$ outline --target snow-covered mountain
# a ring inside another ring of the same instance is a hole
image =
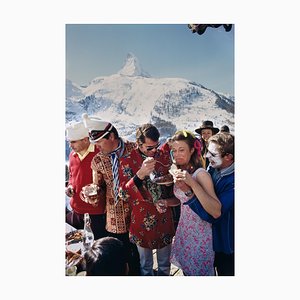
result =
[[[66,84],[66,122],[73,120],[80,120],[82,113],[86,112],[90,115],[98,116],[104,120],[109,121],[114,125],[122,136],[130,140],[135,140],[135,129],[143,123],[153,123],[159,130],[163,140],[173,134],[176,130],[185,129],[193,131],[199,127],[203,120],[212,120],[217,127],[227,124],[234,133],[234,97],[218,93],[199,84],[182,78],[154,78],[144,71],[138,59],[131,52],[126,58],[124,65],[119,72],[110,76],[100,76],[95,78],[85,87],[81,87],[67,79]]]
[[[148,72],[144,71],[141,66],[138,60],[132,53],[128,53],[124,65],[120,71],[119,70],[118,74],[126,76],[136,76],[151,77]]]

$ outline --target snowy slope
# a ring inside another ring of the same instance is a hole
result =
[[[79,120],[83,112],[101,117],[103,119],[112,122],[118,130],[122,136],[134,140],[135,131],[136,127],[144,123],[152,122],[161,131],[163,139],[172,134],[177,130],[182,129],[187,129],[194,132],[195,128],[199,127],[202,121],[208,119],[213,121],[215,126],[219,127],[226,123],[234,133],[234,97],[229,95],[225,95],[206,88],[198,83],[192,82],[182,78],[153,78],[144,70],[136,57],[131,53],[127,55],[124,65],[120,71],[110,76],[100,76],[93,79],[87,87],[83,88],[67,80],[66,101],[66,121]]]

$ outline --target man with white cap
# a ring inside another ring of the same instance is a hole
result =
[[[69,156],[69,179],[66,191],[67,196],[71,197],[70,204],[72,211],[68,212],[66,216],[66,222],[68,223],[77,229],[84,229],[84,213],[89,213],[91,218],[91,224],[92,230],[96,239],[107,236],[107,233],[105,227],[106,223],[105,204],[105,193],[98,195],[98,203],[93,205],[81,200],[80,193],[83,187],[91,183],[92,183],[92,175],[91,162],[93,158],[99,151],[95,146],[90,143],[87,129],[82,122],[72,122],[66,125],[66,137],[72,150]]]
[[[93,183],[101,187],[104,183],[106,187],[106,210],[107,214],[106,219],[106,229],[110,237],[111,236],[117,238],[123,242],[126,249],[129,268],[129,275],[139,275],[139,256],[135,245],[129,241],[129,234],[128,232],[130,220],[130,213],[129,204],[121,200],[118,193],[119,187],[119,158],[123,156],[128,155],[135,146],[135,143],[123,140],[119,135],[117,130],[110,122],[104,121],[99,118],[85,114],[83,114],[82,117],[85,127],[88,128],[90,142],[96,145],[100,151],[93,159],[91,165],[93,172]]]

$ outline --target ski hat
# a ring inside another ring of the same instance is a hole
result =
[[[89,136],[88,130],[84,125],[82,121],[78,122],[71,122],[66,125],[66,139],[69,141],[77,141]]]
[[[199,128],[195,129],[195,132],[199,133],[201,135],[202,130],[205,129],[211,129],[213,133],[213,135],[219,132],[219,129],[215,127],[214,126],[212,121],[206,120],[207,121],[203,121],[201,126]]]
[[[98,141],[107,135],[112,130],[113,126],[112,124],[106,121],[104,121],[99,118],[93,116],[89,117],[85,112],[82,116],[83,122],[85,127],[88,129],[90,142],[94,143]]]

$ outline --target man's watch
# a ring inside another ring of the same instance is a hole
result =
[[[192,190],[190,190],[184,193],[187,197],[190,197],[194,194]]]

